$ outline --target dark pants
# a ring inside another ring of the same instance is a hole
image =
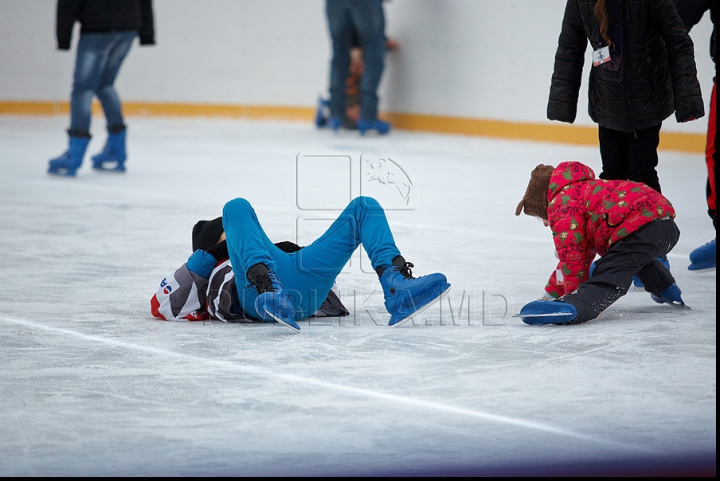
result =
[[[362,120],[373,121],[378,118],[378,98],[377,91],[384,68],[385,44],[384,30],[385,24],[382,0],[327,0],[326,10],[333,48],[333,57],[331,63],[330,90],[330,99],[329,106],[332,117],[341,119],[345,117],[346,101],[346,82],[349,75],[350,53],[354,31],[358,33],[363,51],[364,71],[360,83],[360,116]]]
[[[643,183],[661,193],[660,185],[656,169],[658,162],[657,148],[659,144],[659,134],[661,125],[630,133],[599,127],[599,140],[603,171],[598,177],[609,180],[628,180]]]
[[[592,276],[573,293],[562,297],[561,301],[570,303],[577,308],[578,316],[573,323],[585,322],[595,318],[608,307],[628,292],[634,275],[640,279],[650,293],[658,295],[673,284],[675,280],[669,271],[658,259],[671,251],[678,241],[680,233],[673,219],[652,221],[627,237],[619,241],[601,258],[597,262]]]

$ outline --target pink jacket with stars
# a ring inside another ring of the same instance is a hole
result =
[[[574,291],[587,279],[590,265],[597,254],[603,257],[614,244],[652,221],[663,218],[675,218],[675,212],[670,202],[658,192],[644,184],[630,181],[596,179],[591,168],[579,162],[563,162],[554,169],[548,188],[548,219],[559,261],[557,269],[551,276],[546,288],[547,293],[556,298]]]

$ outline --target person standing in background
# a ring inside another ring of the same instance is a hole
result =
[[[81,25],[80,38],[78,43],[70,105],[71,121],[69,131],[69,146],[67,151],[60,156],[50,160],[48,172],[55,175],[74,176],[81,165],[90,139],[91,107],[93,97],[97,96],[102,106],[107,122],[108,137],[104,149],[92,158],[94,169],[106,171],[124,172],[126,157],[126,126],[123,119],[121,102],[114,87],[114,83],[123,62],[131,48],[134,39],[138,36],[141,45],[155,45],[152,0],[57,0],[56,31],[58,50],[70,50],[72,32],[75,21],[79,21]]]
[[[352,46],[350,52],[350,67],[345,89],[346,99],[346,108],[342,127],[351,130],[357,130],[357,122],[359,121],[361,112],[360,86],[365,67],[363,57],[363,50],[357,32],[353,32]],[[330,118],[329,105],[329,99],[320,98],[318,108],[316,112],[315,121],[316,126],[319,128],[326,127]],[[392,38],[386,37],[385,42],[385,47],[387,51],[396,51],[399,47],[398,42]]]
[[[694,58],[694,46],[672,0],[568,0],[559,37],[547,108],[547,119],[572,123],[576,116],[578,96],[587,43],[591,44],[593,62],[589,77],[589,116],[598,126],[602,171],[598,178],[608,180],[627,180],[644,183],[660,193],[661,188],[657,172],[659,136],[662,122],[674,112],[677,122],[687,122],[704,116],[703,101]],[[633,281],[636,288],[644,288],[643,282],[636,276]],[[663,256],[660,261],[669,269],[667,257]]]
[[[706,190],[707,196],[708,213],[716,230],[716,138],[717,134],[716,121],[716,77],[713,77],[713,84],[711,96],[705,155],[708,173]],[[716,0],[675,0],[678,13],[689,31],[700,21],[706,11],[710,9],[710,18],[713,24],[713,29],[710,41],[710,55],[714,63],[716,63],[715,53],[716,49],[715,20],[717,11],[720,6]],[[716,238],[708,243],[693,250],[689,256],[691,263],[688,267],[689,270],[700,270],[716,268]]]
[[[568,0],[558,43],[547,108],[547,119],[571,123],[575,120],[587,41],[592,45],[593,64],[589,78],[589,116],[599,127],[599,139],[602,168],[601,179],[639,181],[661,192],[657,171],[659,136],[662,121],[674,112],[678,123],[694,120],[704,115],[703,102],[694,59],[694,46],[672,0]]]
[[[346,107],[346,83],[349,73],[351,60],[350,55],[354,32],[357,32],[363,51],[364,69],[359,87],[360,95],[360,117],[357,123],[357,127],[361,134],[374,130],[383,135],[390,131],[391,125],[378,118],[378,98],[377,91],[384,68],[386,41],[384,32],[385,23],[382,0],[326,0],[326,11],[333,49],[330,77],[330,98],[329,105],[330,115],[329,126],[336,131],[343,125]]]

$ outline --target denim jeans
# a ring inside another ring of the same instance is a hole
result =
[[[73,86],[71,97],[71,133],[89,133],[91,118],[91,105],[93,97],[97,96],[101,104],[107,120],[108,129],[123,125],[123,120],[120,100],[114,87],[114,83],[123,61],[127,55],[138,32],[133,31],[82,34],[78,43]]]
[[[385,23],[382,0],[327,0],[326,10],[333,49],[333,57],[331,63],[330,88],[330,113],[333,118],[344,118],[346,105],[345,88],[350,66],[350,50],[352,45],[353,29],[357,31],[363,51],[365,69],[360,82],[360,116],[362,120],[373,121],[377,119],[378,105],[377,91],[384,68],[385,44]]]
[[[346,208],[324,234],[309,245],[296,252],[288,253],[275,246],[265,233],[254,210],[248,201],[242,198],[233,199],[224,206],[222,220],[225,231],[229,256],[235,277],[238,298],[245,313],[255,318],[261,318],[254,308],[254,302],[258,295],[254,287],[248,285],[246,274],[249,268],[258,263],[263,263],[275,273],[289,294],[300,319],[308,318],[323,304],[335,280],[358,247],[362,245],[367,253],[373,269],[391,266],[394,258],[401,254],[397,248],[383,209],[375,199],[368,197],[359,197],[352,200]]]

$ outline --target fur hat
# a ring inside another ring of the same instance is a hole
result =
[[[192,233],[192,246],[193,252],[199,249],[202,250],[207,250],[216,244],[224,230],[222,223],[222,217],[219,217],[213,220],[202,220],[197,222],[193,228]]]
[[[548,208],[548,189],[551,176],[554,170],[554,166],[540,164],[532,171],[530,181],[524,196],[516,208],[515,216],[519,216],[523,209],[525,214],[538,217],[547,220],[548,216],[547,212]]]

